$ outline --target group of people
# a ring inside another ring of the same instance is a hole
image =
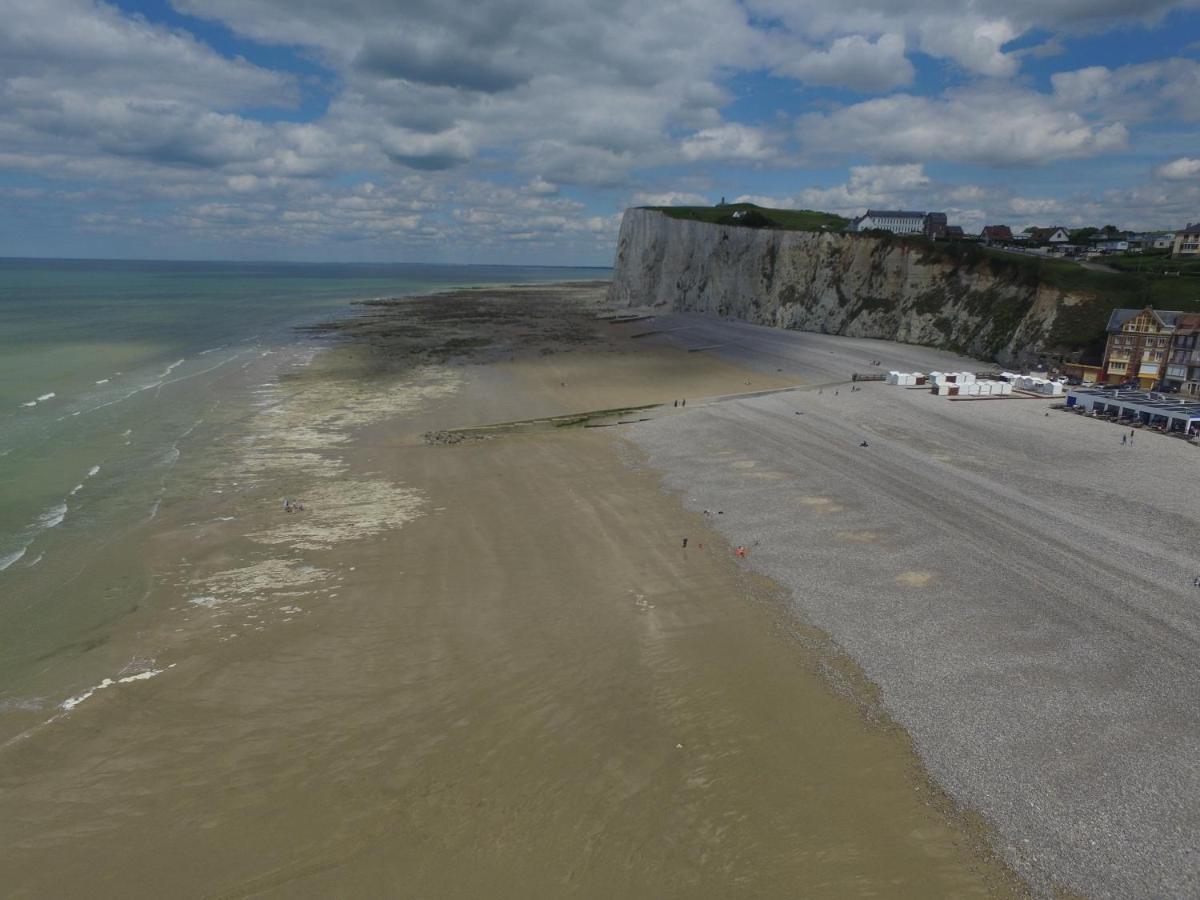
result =
[[[1135,429],[1130,429],[1129,435],[1122,434],[1122,446],[1132,446],[1134,441]]]
[[[284,498],[284,511],[288,513],[297,512],[303,512],[305,508],[303,503],[288,498]]]

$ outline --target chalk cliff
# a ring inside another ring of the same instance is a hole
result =
[[[973,252],[939,250],[891,237],[724,226],[672,218],[654,209],[628,209],[621,225],[610,299],[617,304],[716,314],[770,326],[892,340],[947,348],[1008,364],[1020,364],[1049,351],[1076,351],[1055,327],[1056,321],[1091,306],[1093,298],[1045,285],[1023,268]]]

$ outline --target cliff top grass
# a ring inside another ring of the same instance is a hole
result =
[[[733,212],[755,213],[769,220],[771,226],[790,231],[840,231],[850,220],[834,214],[811,210],[795,210],[764,208],[751,203],[738,203],[712,207],[688,206],[653,206],[644,208],[662,212],[668,216],[677,219],[731,225],[745,225],[749,227],[765,227],[761,225],[731,221]]]
[[[1107,323],[1113,309],[1152,306],[1158,309],[1200,311],[1200,278],[1135,271],[1104,271],[1085,267],[1074,261],[1038,257],[995,250],[975,243],[933,242],[920,238],[905,238],[905,243],[919,244],[928,260],[951,262],[967,268],[986,269],[999,280],[1025,284],[1031,287],[1046,286],[1067,293],[1088,296],[1082,303],[1061,308],[1048,341],[1049,346],[1095,352],[1103,343]]]

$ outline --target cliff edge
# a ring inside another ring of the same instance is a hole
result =
[[[1009,365],[1025,363],[1047,352],[1070,353],[1093,341],[1091,320],[1103,313],[1091,295],[1054,286],[1038,277],[1037,260],[1019,258],[1014,262],[988,257],[978,248],[936,247],[887,235],[863,235],[826,231],[809,232],[721,225],[673,218],[659,210],[636,208],[624,212],[609,297],[615,305],[660,307],[666,310],[710,313],[775,327],[885,339],[944,348]],[[1065,319],[1087,339],[1069,337]]]

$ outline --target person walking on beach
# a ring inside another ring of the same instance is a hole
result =
[[[1123,433],[1122,438],[1122,444],[1124,447],[1127,443],[1127,438]]]
[[[685,537],[682,540],[682,548],[687,548],[688,543],[688,539],[689,538]]]

